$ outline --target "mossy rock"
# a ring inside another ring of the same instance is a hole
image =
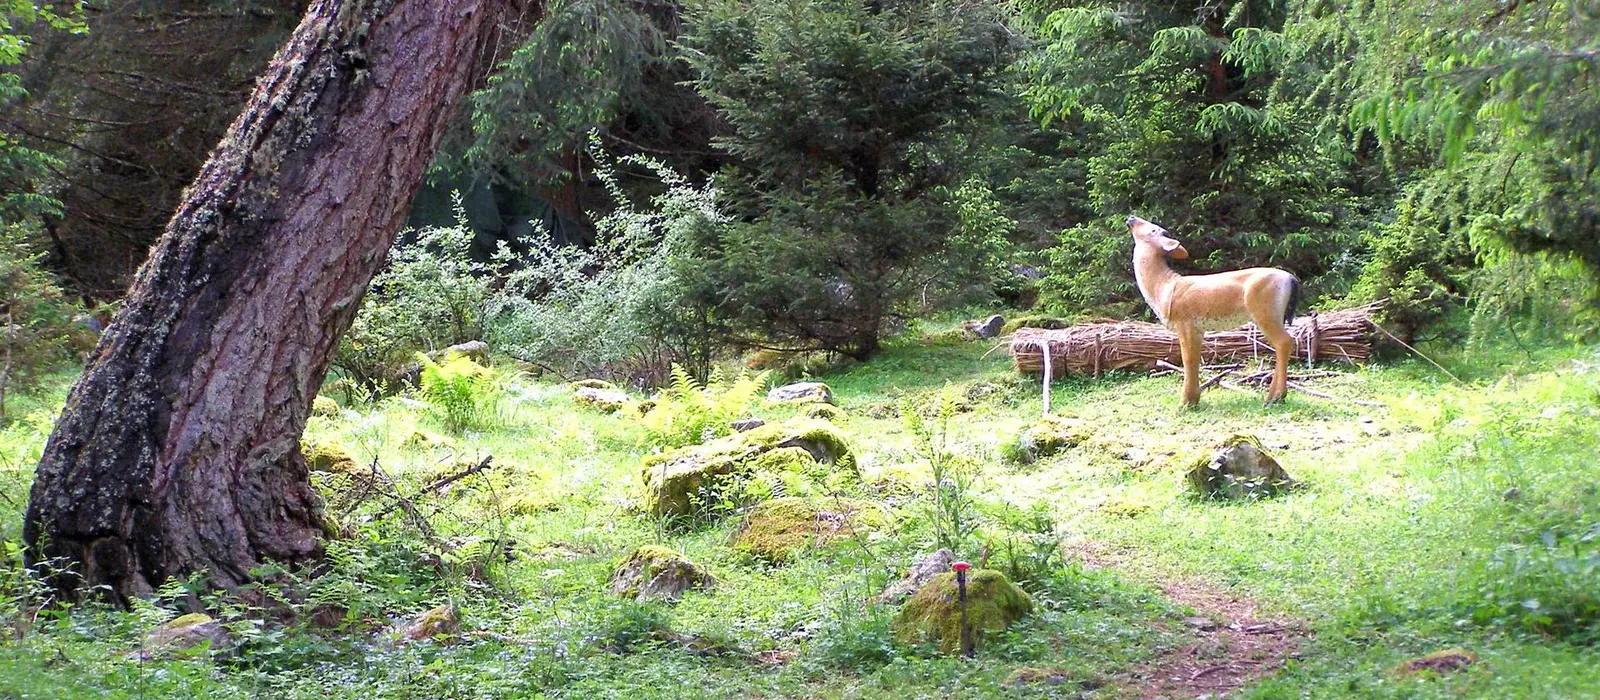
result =
[[[814,403],[809,405],[802,411],[802,415],[809,418],[831,421],[836,421],[844,418],[848,415],[845,410],[834,405],[826,403]]]
[[[173,619],[149,631],[145,636],[142,649],[133,656],[143,660],[150,660],[171,654],[184,652],[208,643],[208,651],[223,651],[232,645],[232,639],[227,629],[208,615],[201,613],[189,613]]]
[[[860,480],[851,447],[835,426],[823,420],[809,419],[778,424],[770,424],[708,442],[645,458],[641,473],[646,486],[642,505],[653,515],[679,516],[696,514],[704,510],[704,504],[716,503],[721,489],[735,485],[739,479],[763,470],[770,472],[797,471],[815,476],[843,471],[849,479]]]
[[[359,466],[346,450],[335,444],[314,440],[301,442],[301,449],[310,471],[317,472],[347,474],[357,471]]]
[[[1032,685],[1041,685],[1056,686],[1065,684],[1071,680],[1071,676],[1066,670],[1051,668],[1022,667],[1012,671],[1003,682],[1004,686],[1014,688],[1022,688]]]
[[[1452,648],[1431,653],[1424,656],[1406,660],[1393,669],[1393,674],[1406,675],[1430,672],[1438,674],[1463,670],[1478,661],[1478,657],[1475,653],[1458,648]]]
[[[1187,470],[1186,480],[1200,495],[1211,498],[1228,499],[1249,499],[1275,496],[1294,487],[1296,483],[1274,459],[1263,451],[1259,440],[1252,435],[1234,435],[1224,441],[1212,455],[1196,459]]]
[[[323,396],[316,396],[312,405],[311,412],[311,416],[332,418],[340,415],[341,409],[337,401],[329,397]]]
[[[614,389],[610,390],[584,386],[575,388],[573,395],[573,399],[578,405],[609,413],[619,412],[629,407],[629,398],[626,393]]]
[[[1054,456],[1088,441],[1092,436],[1092,430],[1080,420],[1051,416],[1038,420],[1023,430],[1006,452],[1009,459],[1022,464],[1028,464]]]
[[[785,563],[797,552],[866,534],[888,524],[888,515],[884,507],[875,502],[851,499],[814,499],[786,497],[773,499],[759,504],[748,513],[732,545],[736,550],[771,563]]]
[[[1012,319],[1003,324],[1002,334],[1009,335],[1023,328],[1033,328],[1051,330],[1063,329],[1072,325],[1069,321],[1056,317],[1044,315],[1030,315]]]
[[[400,642],[427,640],[449,641],[451,637],[459,633],[461,621],[458,613],[453,605],[445,604],[419,614],[413,618],[402,628],[396,630]]]
[[[415,450],[453,449],[457,445],[452,438],[426,430],[415,429],[402,442],[401,448]]]
[[[960,609],[957,585],[954,572],[947,572],[934,577],[904,604],[892,623],[892,629],[901,643],[914,644],[931,643],[943,653],[954,654],[960,651]],[[1029,596],[1010,582],[1002,573],[992,570],[974,570],[968,573],[968,619],[974,643],[979,643],[986,632],[1003,630],[1032,612],[1033,604]]]
[[[587,388],[608,391],[616,391],[617,387],[610,382],[604,380],[592,379],[583,379],[572,382],[571,385],[574,389],[583,388]]]
[[[647,545],[638,548],[614,570],[611,580],[610,590],[613,595],[628,598],[677,601],[687,590],[711,588],[716,585],[716,579],[679,553],[666,547]]]

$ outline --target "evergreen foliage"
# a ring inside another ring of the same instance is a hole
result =
[[[964,166],[958,137],[984,118],[979,109],[998,87],[1012,47],[998,8],[989,4],[814,0],[802,3],[708,1],[693,5],[683,43],[685,56],[696,72],[695,85],[734,131],[716,142],[738,160],[727,176],[730,191],[743,206],[734,221],[698,243],[712,288],[700,295],[750,344],[833,351],[859,358],[873,354],[888,323],[907,314],[914,298],[929,288],[951,289],[981,277],[983,249],[954,234],[959,220],[946,201]]]

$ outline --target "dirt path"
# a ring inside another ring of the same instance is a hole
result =
[[[1183,620],[1196,639],[1186,646],[1127,672],[1119,681],[1128,695],[1146,700],[1211,697],[1220,698],[1250,682],[1277,671],[1309,635],[1302,624],[1292,620],[1262,617],[1254,600],[1195,578],[1165,578],[1152,581],[1172,600],[1195,611],[1194,615]],[[1091,568],[1125,569],[1135,553],[1115,550],[1099,543],[1083,543],[1072,547],[1069,556],[1075,556]]]

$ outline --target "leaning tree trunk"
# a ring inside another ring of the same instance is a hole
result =
[[[267,69],[243,111],[190,187],[69,399],[42,456],[24,524],[29,563],[52,572],[55,585],[68,593],[103,584],[117,601],[148,593],[167,578],[205,571],[212,585],[231,588],[251,580],[251,569],[268,560],[297,563],[320,555],[321,512],[297,442],[340,335],[347,329],[390,244],[451,114],[486,66],[485,53],[518,0],[314,0],[298,28]]]

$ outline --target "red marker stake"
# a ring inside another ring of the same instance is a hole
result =
[[[958,589],[960,617],[960,655],[971,658],[975,656],[975,651],[968,620],[968,604],[966,580],[966,573],[970,566],[969,562],[959,561],[952,564],[952,568],[955,572]]]

